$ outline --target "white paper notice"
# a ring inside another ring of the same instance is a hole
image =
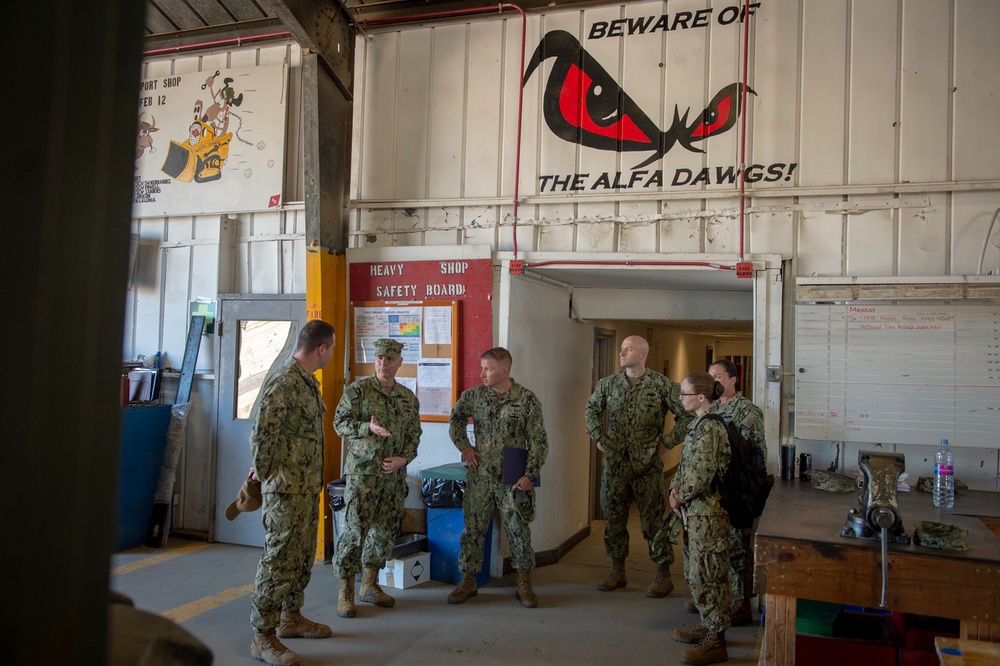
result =
[[[429,306],[424,309],[424,344],[452,344],[452,307],[433,307]]]
[[[404,377],[396,376],[395,379],[396,381],[416,394],[417,390],[417,378],[411,377]]]
[[[418,361],[418,384],[422,387],[450,388],[452,383],[451,360],[446,358],[434,359],[429,359],[425,358]]]

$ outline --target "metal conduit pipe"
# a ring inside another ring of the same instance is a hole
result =
[[[289,31],[278,32],[256,35],[242,36],[192,44],[187,44],[150,50],[142,52],[144,56],[156,55],[200,49],[235,44],[239,47],[244,43],[269,39],[274,39],[291,35]]]
[[[748,84],[748,49],[750,14],[750,0],[744,0],[743,50],[741,104],[742,113],[741,118],[740,154],[739,219],[739,256],[741,263],[744,259],[745,232],[746,200],[745,188],[746,174],[746,119],[748,112],[747,102]]]

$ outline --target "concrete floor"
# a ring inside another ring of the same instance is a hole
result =
[[[357,618],[341,619],[335,613],[338,583],[329,564],[317,564],[306,592],[305,616],[332,626],[334,637],[322,640],[290,639],[285,643],[300,655],[303,665],[404,664],[431,666],[454,664],[678,664],[681,651],[688,647],[670,639],[671,629],[699,621],[682,607],[688,592],[682,573],[679,546],[672,569],[675,591],[665,599],[648,599],[643,592],[655,574],[633,510],[631,550],[627,570],[629,586],[612,592],[599,592],[595,586],[610,568],[603,547],[603,522],[594,522],[591,535],[556,564],[534,570],[533,583],[540,602],[537,609],[523,609],[514,598],[515,574],[492,580],[464,605],[447,605],[446,597],[454,585],[433,581],[405,590],[385,589],[398,600],[392,610],[359,603]],[[214,654],[214,664],[225,666],[259,663],[250,657],[249,597],[261,549],[172,539],[166,549],[136,548],[113,555],[111,587],[131,598],[137,608],[169,617],[206,644]],[[759,653],[758,626],[732,628],[726,633],[731,664],[756,664]]]

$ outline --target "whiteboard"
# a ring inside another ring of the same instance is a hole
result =
[[[935,445],[944,437],[954,445],[995,448],[1000,444],[1000,306],[991,304],[946,303],[893,305],[865,304],[797,305],[795,349],[795,437],[805,439]]]

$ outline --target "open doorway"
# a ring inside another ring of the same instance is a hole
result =
[[[594,324],[594,361],[592,390],[598,380],[619,371],[616,351],[626,336],[641,335],[651,346],[646,366],[679,383],[691,372],[707,370],[712,363],[725,359],[733,361],[741,371],[741,379],[747,379],[746,368],[753,367],[753,321],[736,321],[726,322],[710,321],[596,320]],[[591,521],[603,519],[600,503],[601,456],[592,445],[591,449],[590,500]],[[679,447],[664,455],[665,470],[669,476],[679,461]],[[673,427],[673,415],[668,415],[665,426],[665,433]],[[743,392],[753,401],[752,384],[749,390]],[[605,347],[610,349],[610,356],[603,360]]]
[[[617,371],[617,355],[616,334],[614,330],[594,327],[594,352],[591,391],[596,388],[598,380]],[[600,500],[600,483],[603,467],[603,455],[591,441],[590,453],[591,457],[590,498],[590,520],[604,520],[604,515]]]

